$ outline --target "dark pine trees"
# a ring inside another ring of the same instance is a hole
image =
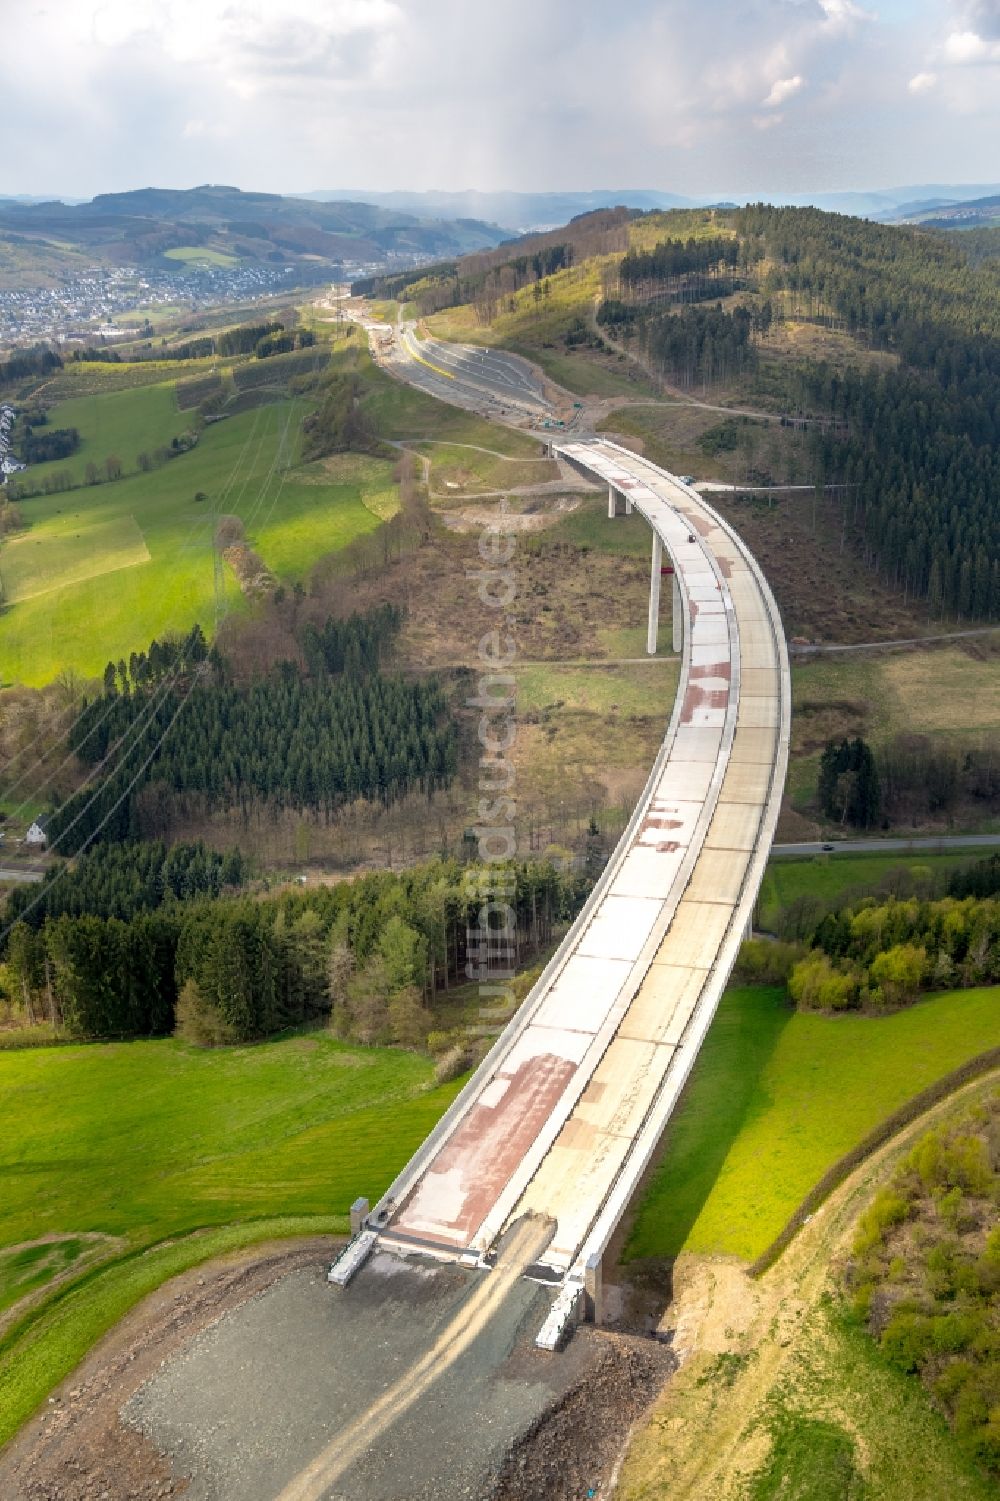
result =
[[[828,745],[821,758],[818,785],[818,797],[822,810],[827,817],[862,828],[873,828],[879,821],[881,814],[881,791],[877,767],[872,749],[859,737]]]

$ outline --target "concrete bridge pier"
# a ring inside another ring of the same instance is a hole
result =
[[[647,638],[647,655],[656,656],[659,622],[659,612],[663,558],[663,544],[659,535],[654,531],[653,536],[651,566],[650,593]],[[672,577],[672,652],[680,654],[683,644],[683,601],[675,567]]]
[[[633,509],[631,500],[627,493],[620,492],[613,485],[609,485],[608,492],[608,519],[613,519],[618,515],[623,514],[627,516],[632,514]]]
[[[656,655],[657,650],[663,545],[659,534],[653,531],[647,641],[647,653],[652,656]]]
[[[672,649],[675,654],[680,654],[683,646],[683,609],[681,593],[677,573],[675,568],[672,584]]]

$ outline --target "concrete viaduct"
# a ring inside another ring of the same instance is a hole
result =
[[[603,1319],[601,1260],[657,1146],[710,1025],[749,924],[777,822],[788,757],[791,682],[779,611],[760,568],[732,528],[688,484],[609,440],[557,440],[553,454],[608,487],[609,524],[620,512],[642,514],[652,531],[648,650],[656,653],[664,559],[672,566],[674,648],[681,653],[680,683],[666,733],[637,807],[594,891],[522,1006],[436,1128],[374,1208],[360,1200],[353,1215],[354,1238],[331,1270],[330,1281],[345,1286],[374,1249],[426,1253],[489,1269],[502,1235],[526,1217],[552,1226],[522,1270],[554,1285],[554,1300],[536,1343],[552,1350],[579,1318]]]

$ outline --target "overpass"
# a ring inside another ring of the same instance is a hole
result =
[[[790,681],[784,637],[775,601],[759,567],[735,532],[690,485],[610,441],[593,439],[554,442],[553,454],[608,487],[609,518],[636,510],[652,531],[648,650],[656,652],[661,576],[672,565],[675,647],[681,647],[680,683],[665,736],[636,809],[596,887],[523,1005],[440,1122],[376,1206],[356,1205],[356,1236],[330,1272],[332,1282],[346,1284],[377,1244],[404,1254],[420,1251],[487,1268],[504,1233],[527,1216],[544,1219],[552,1231],[525,1271],[559,1288],[537,1343],[555,1349],[567,1325],[584,1314],[602,1319],[602,1256],[644,1173],[701,1047],[749,925],[776,826],[788,757]]]

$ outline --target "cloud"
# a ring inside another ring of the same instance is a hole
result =
[[[1000,40],[999,0],[923,0],[914,20],[912,0],[800,0],[564,0],[506,0],[503,7],[452,0],[45,0],[42,14],[29,4],[4,6],[5,55],[19,59],[5,78],[5,159],[0,191],[86,193],[153,183],[174,187],[212,179],[272,190],[340,188],[656,186],[682,192],[777,193],[994,174],[995,129],[970,129],[970,119],[995,121],[997,105],[991,50]]]
[[[767,97],[762,101],[765,108],[777,107],[796,94],[802,89],[804,81],[801,75],[796,75],[790,78],[780,79],[774,82]]]
[[[877,19],[875,13],[866,11],[852,0],[818,0],[824,14],[828,28],[836,30],[846,30],[851,28],[858,22],[871,22]]]
[[[976,32],[969,31],[951,33],[946,39],[943,49],[943,61],[948,64],[963,65],[1000,62],[1000,41],[988,41]]]
[[[1000,36],[1000,3],[996,0],[966,0],[961,7],[962,17],[968,28],[982,35],[994,37]]]

